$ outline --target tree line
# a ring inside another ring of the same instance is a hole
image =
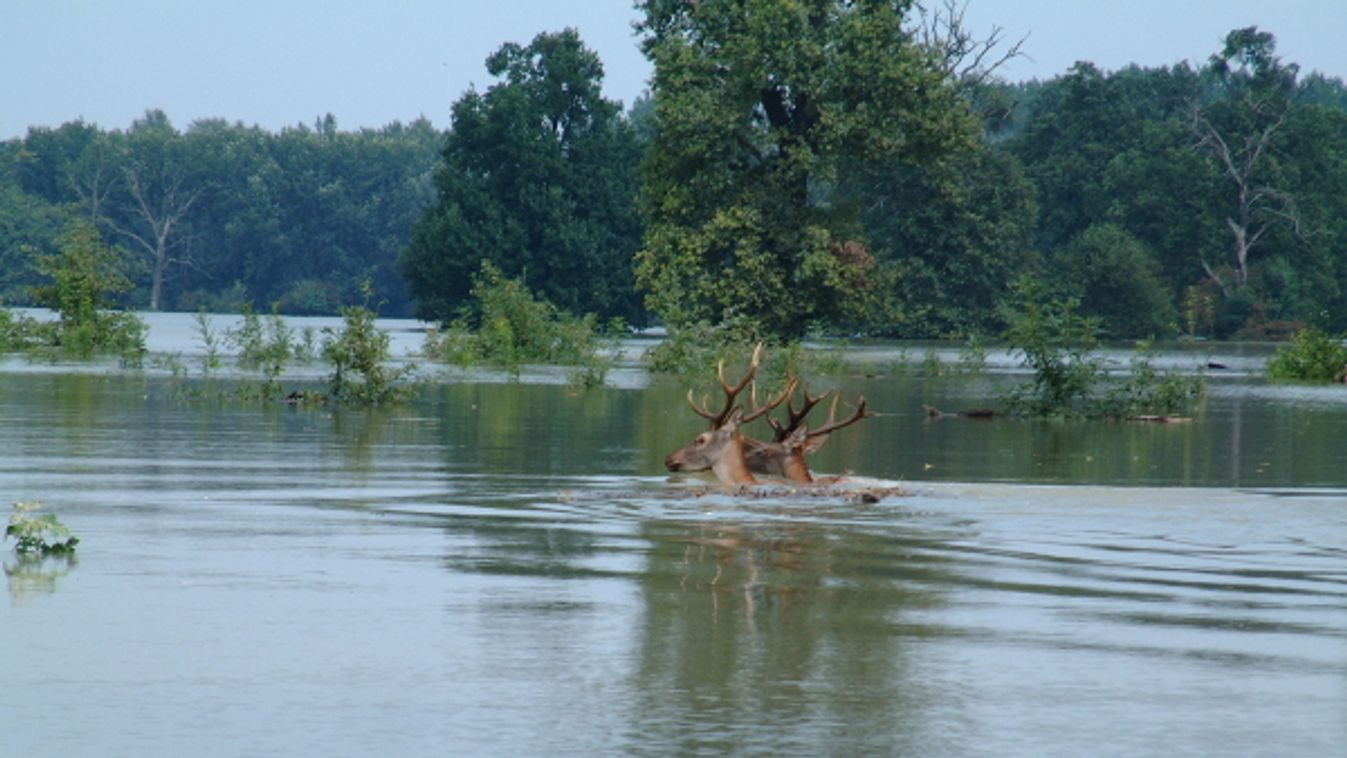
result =
[[[1274,335],[1308,324],[1337,332],[1347,324],[1347,86],[1279,58],[1273,34],[1253,28],[1234,30],[1204,63],[1104,71],[1086,62],[1051,80],[1008,83],[995,77],[995,37],[977,41],[960,27],[954,4],[931,14],[908,2],[679,4],[640,2],[642,47],[655,66],[649,94],[627,109],[601,95],[602,64],[572,29],[504,45],[485,62],[494,84],[458,98],[445,134],[422,122],[357,132],[339,132],[331,118],[276,134],[219,121],[198,122],[179,132],[154,111],[122,133],[75,122],[0,144],[0,294],[15,304],[40,277],[34,262],[72,217],[87,218],[133,262],[133,304],[158,308],[275,307],[291,312],[333,312],[370,280],[385,311],[448,323],[471,313],[474,281],[486,271],[502,274],[564,310],[685,331],[708,326],[789,339],[812,333],[905,337],[998,336],[1029,291],[1046,300],[1075,301],[1113,337]]]
[[[151,110],[125,130],[108,130],[82,121],[30,129],[26,138],[0,143],[0,296],[8,306],[36,303],[35,287],[42,283],[40,260],[58,250],[58,240],[75,222],[87,222],[121,253],[121,267],[134,284],[122,304],[145,309],[234,311],[251,308],[301,314],[336,313],[343,305],[362,302],[362,283],[369,282],[386,313],[410,314],[410,299],[395,263],[414,222],[433,198],[432,179],[444,135],[425,120],[354,132],[339,131],[333,116],[275,133],[221,120],[202,120],[179,131],[162,111]]]

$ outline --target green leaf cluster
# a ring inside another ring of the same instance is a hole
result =
[[[517,375],[527,363],[576,366],[573,382],[585,386],[601,385],[613,361],[603,354],[600,331],[595,316],[575,317],[543,299],[536,298],[521,279],[508,277],[491,263],[484,261],[474,280],[468,313],[455,320],[444,332],[428,334],[425,352],[432,357],[466,367],[481,363],[506,368]]]
[[[1268,362],[1268,373],[1273,379],[1319,382],[1342,382],[1347,374],[1347,346],[1340,337],[1335,337],[1316,327],[1309,327],[1296,334],[1292,343],[1279,349]]]
[[[342,310],[343,325],[340,330],[324,328],[321,351],[324,359],[330,363],[333,369],[326,382],[329,397],[338,403],[362,406],[376,406],[399,402],[405,399],[411,388],[404,380],[414,371],[414,365],[390,366],[390,334],[376,326],[376,313],[365,306],[350,306]]]
[[[858,207],[838,191],[845,167],[865,162],[901,160],[930,168],[975,147],[976,132],[970,109],[929,52],[915,43],[903,27],[908,3],[792,2],[670,3],[653,0],[637,4],[644,12],[645,51],[654,63],[654,136],[644,167],[643,208],[648,227],[635,273],[649,305],[674,331],[695,324],[742,320],[759,336],[792,339],[814,326],[840,326],[897,316],[892,297],[896,272],[875,259],[865,239]]]
[[[14,505],[4,536],[15,540],[15,551],[21,555],[38,557],[68,555],[72,554],[80,541],[78,537],[72,535],[68,527],[61,522],[55,514],[35,515],[34,512],[43,506],[38,502],[19,502]]]
[[[436,202],[418,220],[400,262],[422,318],[448,324],[471,298],[472,280],[483,260],[524,283],[546,300],[567,311],[642,322],[644,314],[632,285],[632,256],[639,244],[641,225],[634,203],[641,149],[635,130],[622,117],[619,104],[601,97],[602,65],[571,29],[538,35],[528,46],[508,43],[487,59],[487,72],[500,80],[483,93],[470,90],[453,106],[453,128],[444,146],[442,166],[435,178]]]
[[[145,353],[146,324],[133,314],[108,309],[112,299],[129,288],[129,283],[121,271],[118,253],[105,244],[96,230],[86,223],[76,222],[61,239],[61,252],[40,259],[37,270],[51,281],[37,289],[38,302],[57,311],[58,319],[53,322],[43,322],[5,312],[0,318],[0,349],[47,352],[60,356],[86,359],[98,354],[113,354],[130,363],[139,364]]]
[[[1008,317],[1010,326],[1003,336],[1012,350],[1020,355],[1022,365],[1033,372],[1033,379],[1012,389],[1004,399],[1010,414],[1031,417],[1122,417],[1148,413],[1165,414],[1186,410],[1203,397],[1206,382],[1201,375],[1190,376],[1156,369],[1145,348],[1136,356],[1120,382],[1110,377],[1110,364],[1097,354],[1101,329],[1099,318],[1080,314],[1076,299],[1044,299],[1043,288],[1022,281],[1016,286],[1022,302]]]

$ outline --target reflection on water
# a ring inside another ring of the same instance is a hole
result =
[[[10,598],[0,604],[0,656],[7,686],[5,754],[540,754],[1329,755],[1347,741],[1347,486],[1334,445],[1347,424],[1347,407],[1323,393],[1287,399],[1241,380],[1217,386],[1194,425],[927,420],[921,403],[952,409],[988,404],[1004,376],[922,379],[907,373],[839,381],[885,414],[836,436],[816,459],[819,471],[854,471],[913,493],[876,502],[785,494],[738,498],[662,472],[662,456],[700,428],[675,385],[579,393],[558,385],[440,384],[406,408],[358,413],[185,400],[167,376],[0,373],[0,489],[9,500],[41,500],[82,538],[78,563],[4,564]]]
[[[72,571],[78,563],[74,555],[43,556],[14,554],[3,558],[3,568],[12,602],[15,606],[26,604],[36,595],[55,592],[60,580]]]

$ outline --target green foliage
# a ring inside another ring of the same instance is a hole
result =
[[[960,349],[960,368],[964,373],[973,374],[981,373],[986,369],[988,353],[985,341],[980,334],[975,333],[968,336]]]
[[[952,161],[950,171],[929,171],[903,162],[857,165],[847,172],[839,190],[864,210],[862,217],[876,259],[895,265],[902,272],[895,285],[904,320],[880,319],[852,330],[879,336],[911,338],[958,338],[975,332],[994,333],[1004,328],[998,308],[1010,293],[1010,285],[1033,262],[1028,252],[1037,211],[1031,187],[1014,157],[984,147]]]
[[[977,123],[941,65],[904,30],[906,4],[825,2],[805,4],[760,0],[736,3],[669,3],[651,1],[637,4],[644,12],[645,51],[654,64],[654,138],[645,163],[643,207],[648,226],[635,273],[650,307],[674,330],[741,319],[758,334],[789,341],[816,325],[843,327],[896,315],[892,300],[895,272],[869,252],[857,206],[835,191],[845,168],[866,162],[901,161],[932,168],[975,147]]]
[[[225,330],[224,341],[238,351],[238,362],[241,367],[261,371],[270,378],[278,377],[295,353],[293,331],[279,314],[271,314],[264,323],[262,317],[250,309],[245,309],[242,322],[236,326]]]
[[[521,279],[511,279],[489,262],[484,261],[474,280],[469,315],[454,321],[444,332],[428,334],[425,351],[429,356],[465,367],[479,363],[506,368],[517,375],[525,364],[557,364],[577,367],[571,381],[582,386],[601,386],[613,361],[603,354],[596,317],[574,317],[545,300],[536,299]]]
[[[162,112],[150,111],[127,130],[106,130],[81,122],[31,129],[20,145],[11,172],[0,164],[0,264],[0,292],[8,302],[31,304],[22,289],[33,277],[31,262],[38,252],[53,247],[58,220],[75,216],[94,220],[103,232],[138,256],[141,268],[126,272],[136,285],[127,295],[132,304],[152,305],[156,267],[160,272],[160,306],[192,311],[204,305],[214,312],[236,312],[243,302],[334,313],[342,302],[357,302],[360,281],[371,278],[385,310],[406,315],[410,310],[408,294],[395,266],[399,250],[407,244],[414,221],[433,198],[431,178],[444,135],[425,120],[351,132],[337,131],[334,119],[273,133],[218,119],[206,119],[177,130]],[[160,233],[167,259],[158,259]]]
[[[1187,375],[1177,371],[1160,371],[1152,362],[1151,344],[1147,342],[1141,344],[1130,362],[1129,368],[1122,381],[1109,387],[1094,412],[1097,416],[1126,417],[1148,414],[1168,415],[1187,411],[1200,401],[1205,394],[1206,382],[1203,374]]]
[[[68,357],[88,358],[97,353],[118,354],[126,363],[139,364],[146,352],[145,343],[146,324],[133,314],[105,309],[112,297],[129,289],[129,283],[118,267],[119,260],[115,251],[103,243],[96,230],[87,224],[78,223],[61,239],[62,247],[60,254],[40,259],[38,268],[54,283],[39,288],[38,301],[58,312],[59,320],[54,324],[8,319],[9,343],[52,349]]]
[[[35,515],[35,511],[41,508],[42,504],[38,502],[17,502],[9,519],[5,534],[6,539],[13,538],[16,542],[15,551],[21,555],[34,556],[68,555],[74,552],[80,540],[71,534],[67,526],[60,522],[55,514]]]
[[[203,345],[204,351],[202,357],[202,374],[208,375],[219,368],[221,364],[220,335],[213,327],[209,314],[203,310],[197,312],[194,318],[194,326],[197,334]]]
[[[1268,364],[1268,373],[1273,379],[1321,382],[1342,382],[1347,371],[1347,347],[1339,337],[1335,337],[1316,327],[1309,327],[1296,334],[1292,344],[1278,349]]]
[[[1158,265],[1138,240],[1115,223],[1093,224],[1056,255],[1053,268],[1063,273],[1058,287],[1079,300],[1082,314],[1097,317],[1103,332],[1113,337],[1147,337],[1169,334],[1176,330],[1176,317],[1172,294],[1159,274]]]
[[[1148,348],[1144,347],[1132,362],[1121,382],[1110,380],[1107,363],[1093,352],[1098,346],[1099,320],[1078,314],[1079,303],[1073,299],[1043,301],[1041,289],[1022,284],[1018,287],[1022,300],[1020,308],[1010,316],[1011,326],[1004,335],[1012,350],[1021,354],[1022,365],[1034,371],[1034,379],[1011,390],[1005,398],[1009,413],[1034,417],[1122,417],[1148,413],[1169,414],[1188,408],[1202,397],[1205,387],[1205,377],[1158,371],[1151,362]]]
[[[469,91],[453,107],[454,127],[445,144],[442,167],[436,176],[437,201],[416,224],[399,264],[416,300],[417,316],[447,324],[472,297],[472,280],[484,260],[565,311],[641,321],[644,315],[632,285],[632,256],[639,244],[641,228],[635,205],[640,144],[633,128],[621,118],[620,105],[601,97],[602,65],[573,29],[553,34],[540,34],[526,47],[508,42],[487,59],[488,74],[500,80],[484,93]]]
[[[46,327],[30,317],[0,307],[0,352],[4,353],[24,351],[41,346],[43,333]]]
[[[1079,303],[1075,299],[1040,301],[1038,293],[1025,286],[1020,286],[1024,299],[1020,308],[1009,317],[1010,326],[1004,336],[1012,351],[1020,353],[1022,364],[1035,373],[1032,383],[1017,387],[1005,398],[1011,413],[1032,416],[1065,416],[1085,414],[1091,396],[1104,375],[1104,363],[1092,353],[1098,344],[1099,325],[1097,319],[1082,316],[1077,313]]]
[[[340,332],[326,327],[323,331],[322,355],[334,368],[327,380],[328,392],[332,400],[340,403],[363,406],[383,405],[403,401],[412,388],[402,381],[415,370],[411,364],[390,368],[390,335],[376,326],[376,314],[365,306],[352,306],[342,310],[344,323]]]

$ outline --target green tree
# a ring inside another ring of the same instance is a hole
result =
[[[643,210],[648,224],[644,246],[638,256],[637,279],[650,307],[673,328],[737,321],[762,334],[793,338],[815,325],[845,324],[865,319],[889,295],[884,268],[869,251],[858,208],[835,191],[848,166],[900,160],[930,170],[977,145],[977,122],[937,53],[917,43],[905,27],[914,13],[911,1],[872,2],[747,0],[737,3],[677,3],[649,0],[637,4],[643,12],[644,50],[654,64],[655,130],[644,170]]]
[[[906,319],[903,323],[869,325],[865,331],[890,336],[933,338],[998,333],[1003,327],[1000,308],[1018,276],[1032,267],[1031,238],[1036,211],[1031,188],[1014,157],[983,147],[955,161],[953,177],[939,176],[908,164],[886,165],[854,171],[842,185],[865,208],[862,218],[878,260],[895,263],[903,272],[897,288]]]
[[[144,352],[145,324],[132,314],[106,310],[113,298],[131,288],[130,282],[120,271],[118,253],[103,242],[97,230],[86,222],[76,222],[62,239],[60,254],[41,259],[38,270],[51,278],[52,283],[37,290],[39,302],[57,311],[60,317],[48,341],[55,347],[78,357],[87,357],[97,352],[112,352],[137,360]]]
[[[622,117],[619,104],[601,97],[602,65],[573,29],[537,35],[528,47],[507,43],[486,60],[488,73],[501,80],[482,93],[468,91],[453,107],[453,126],[443,153],[443,166],[435,178],[439,201],[419,219],[400,263],[421,317],[448,322],[470,299],[473,276],[487,260],[509,278],[521,278],[528,288],[565,311],[640,319],[640,307],[634,291],[630,261],[640,241],[640,222],[635,207],[640,146],[634,129]]]
[[[1149,337],[1162,336],[1177,331],[1177,315],[1171,292],[1160,277],[1158,264],[1137,239],[1114,223],[1092,225],[1068,245],[1057,252],[1051,269],[1062,273],[1058,286],[1065,296],[1079,300],[1081,315],[1097,318],[1103,333],[1113,337]]]

